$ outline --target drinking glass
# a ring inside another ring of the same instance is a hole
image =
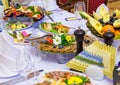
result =
[[[85,3],[81,1],[82,2],[76,2],[74,5],[74,13],[76,16],[76,18],[81,19],[81,17],[79,13],[81,11],[86,11]]]
[[[39,81],[38,76],[36,72],[36,71],[41,70],[39,68],[41,57],[39,50],[38,50],[30,45],[31,44],[25,44],[21,45],[21,51],[20,56],[17,56],[16,59],[16,68],[18,72],[20,75],[21,76],[23,76],[21,77],[26,79],[29,73],[30,74],[32,72],[34,72],[34,76],[33,79],[32,84],[38,83]]]
[[[27,53],[26,55],[25,46],[22,52],[21,50],[20,56],[19,54],[16,58],[16,69],[20,75],[21,76],[25,78],[26,78],[29,73],[32,72],[32,68],[33,70],[31,62],[30,57]]]
[[[28,55],[31,63],[32,69],[34,73],[33,84],[40,82],[39,81],[38,77],[36,73],[37,70],[41,70],[38,68],[40,67],[41,55],[40,51],[36,48],[30,45],[28,45],[24,48],[26,48],[27,52]]]

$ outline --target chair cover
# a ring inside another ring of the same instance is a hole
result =
[[[86,6],[87,4],[87,12],[91,14],[92,14],[93,11],[96,11],[97,7],[103,3],[105,3],[106,5],[107,1],[108,0],[89,0],[85,1],[87,2]]]

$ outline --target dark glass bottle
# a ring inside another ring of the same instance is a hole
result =
[[[113,85],[120,85],[120,66],[115,66],[113,72]]]
[[[74,33],[76,40],[77,44],[77,48],[76,55],[80,53],[82,50],[83,52],[83,43],[85,32],[85,31],[81,29],[77,29]]]

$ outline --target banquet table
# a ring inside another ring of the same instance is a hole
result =
[[[88,30],[85,24],[86,21],[84,20],[75,20],[67,21],[66,18],[75,17],[75,15],[59,8],[56,9],[52,11],[54,13],[50,15],[54,20],[56,22],[63,22],[61,23],[67,26],[72,28],[76,28],[77,29],[80,25],[81,27],[81,29]],[[57,63],[56,58],[56,56],[45,56],[39,55],[40,58],[41,56],[41,61],[38,63],[40,63],[38,67],[39,69],[43,69],[44,71],[42,72],[46,71],[53,70],[69,70],[69,68],[64,65],[66,64],[61,64]],[[33,24],[30,28],[26,29],[26,31],[31,32],[32,32],[32,36],[35,37],[44,35],[45,33],[39,29],[39,24],[43,22],[51,22],[51,21],[46,15],[43,19]],[[93,84],[94,85],[113,85],[113,80],[111,80],[106,77],[103,78],[105,79],[98,81],[91,79]],[[26,81],[15,84],[13,85],[31,85],[32,79],[32,78],[28,80],[26,80]],[[2,85],[2,83],[8,81],[12,79],[14,79],[17,77],[13,77],[11,78],[0,78],[0,85]],[[117,48],[116,65],[118,62],[119,60],[120,62],[120,48]],[[18,49],[22,50],[24,49],[21,49],[21,45],[15,45]]]

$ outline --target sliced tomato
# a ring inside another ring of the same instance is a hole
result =
[[[48,37],[46,37],[46,39],[48,42],[48,44],[53,44],[53,42],[52,38]]]
[[[13,14],[15,17],[17,13],[16,12],[16,8],[12,8]]]
[[[41,14],[37,14],[37,19],[40,19],[42,17]]]

